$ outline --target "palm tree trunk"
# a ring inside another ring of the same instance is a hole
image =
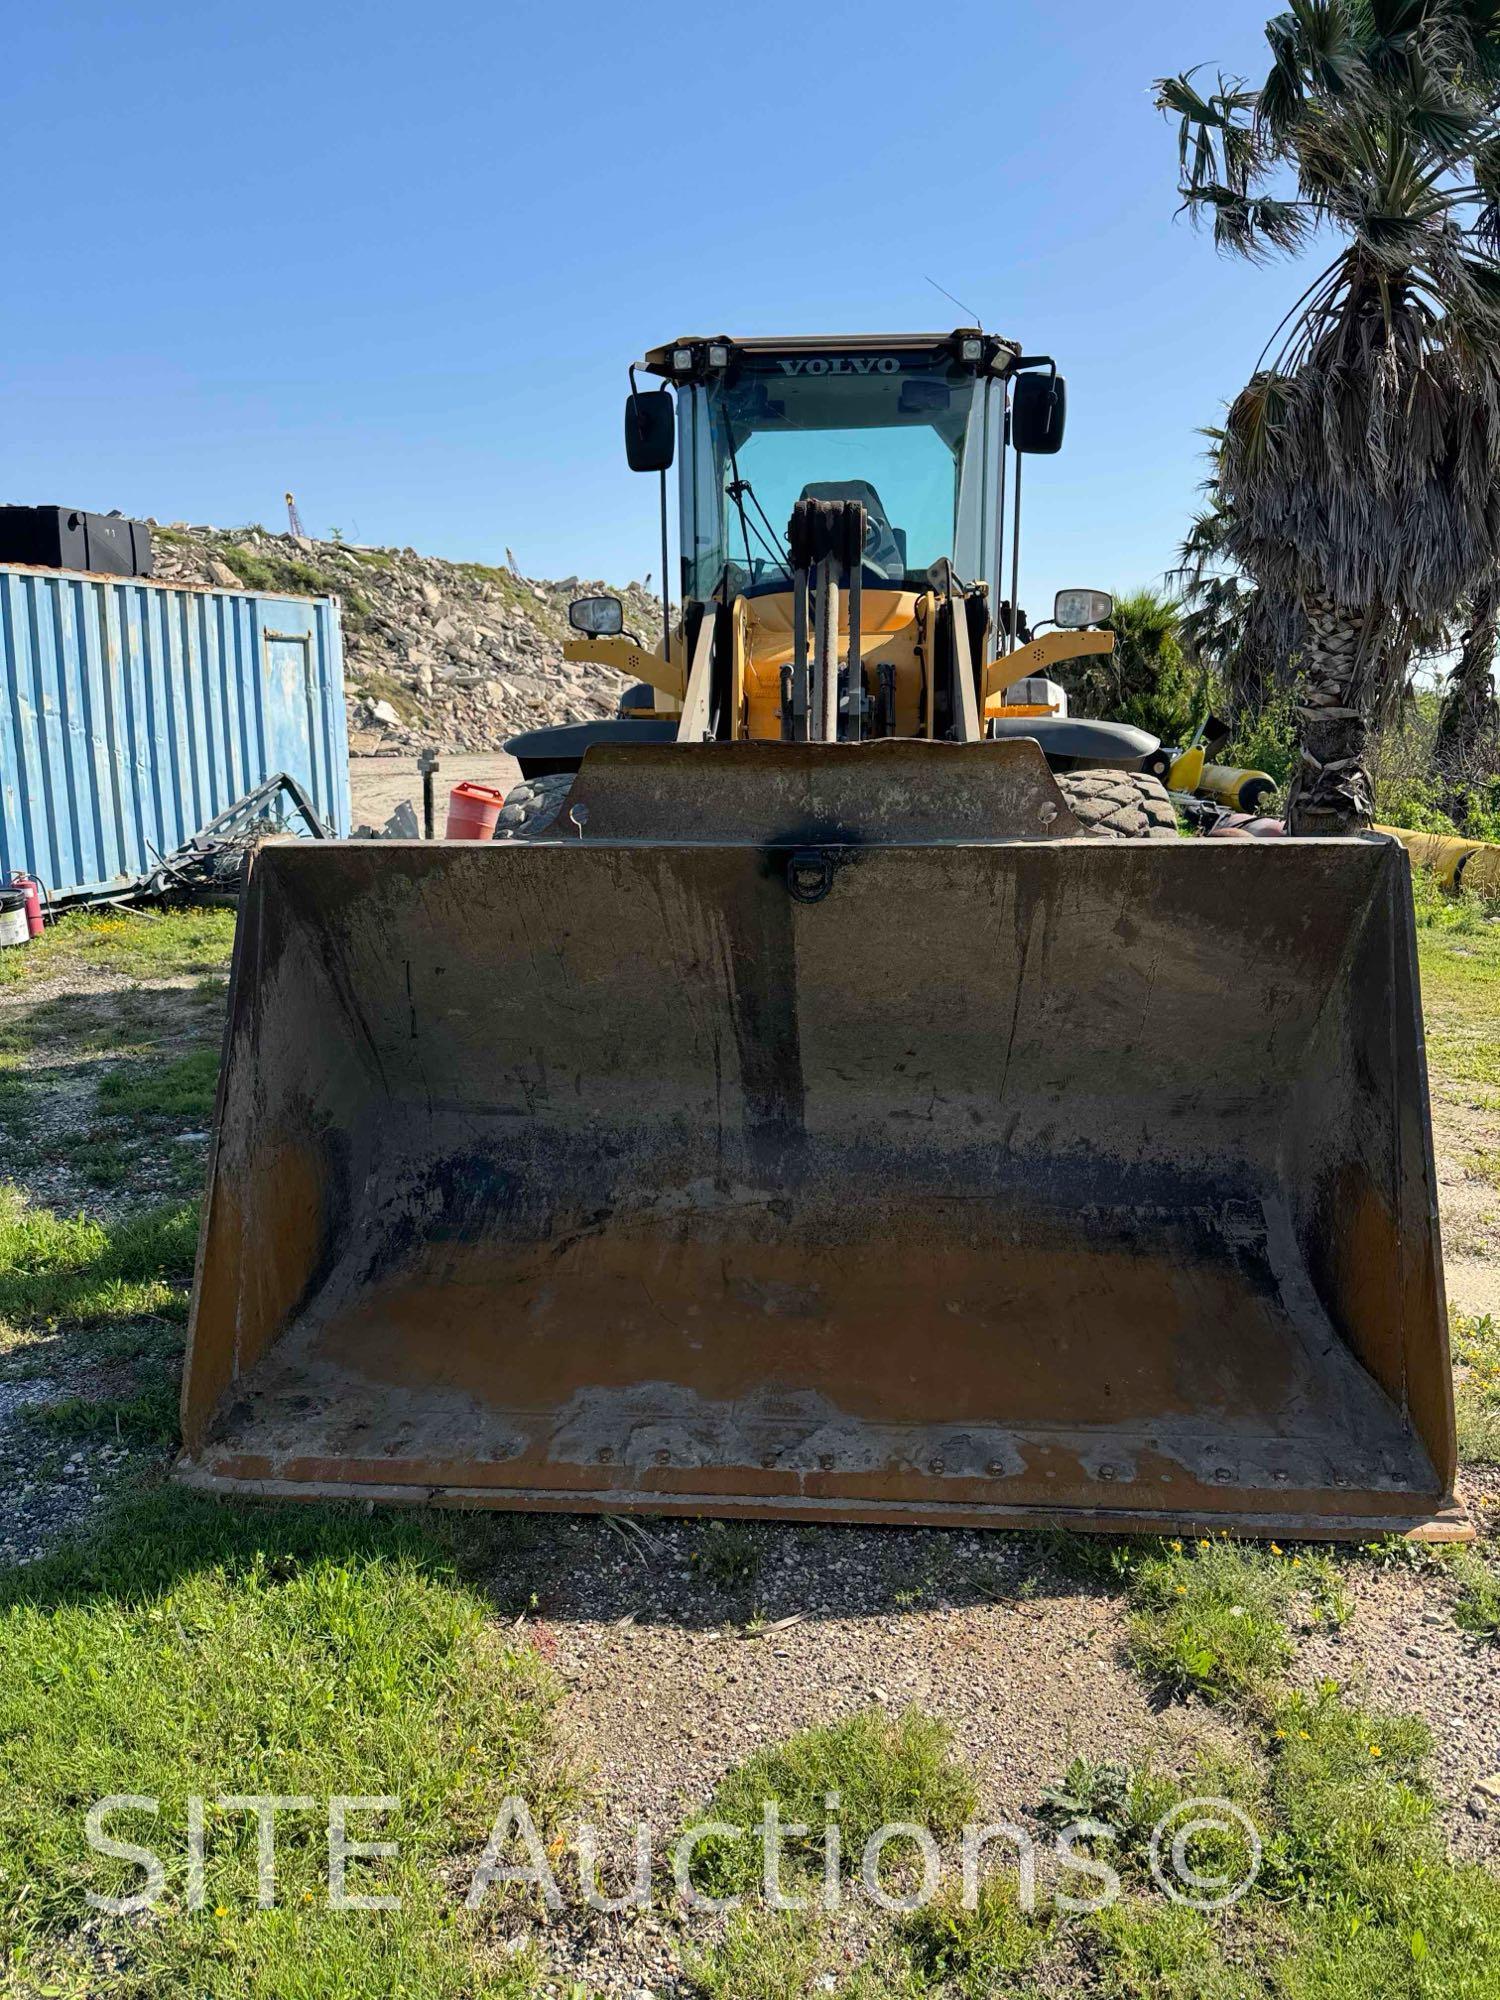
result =
[[[1302,597],[1305,627],[1296,695],[1300,759],[1288,798],[1288,831],[1299,835],[1349,835],[1368,830],[1373,818],[1372,788],[1366,764],[1368,725],[1365,695],[1368,612],[1343,606],[1309,591]]]
[[[1447,809],[1462,802],[1462,793],[1475,782],[1487,738],[1500,739],[1500,704],[1495,696],[1494,671],[1497,637],[1500,633],[1500,579],[1475,591],[1470,601],[1471,625],[1462,635],[1460,657],[1450,677],[1440,715],[1435,748],[1437,765],[1448,789]]]

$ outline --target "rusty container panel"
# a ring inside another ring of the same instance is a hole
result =
[[[183,1478],[218,1489],[478,1504],[921,1522],[1212,1525],[1275,1533],[1452,1532],[1453,1421],[1407,863],[1393,843],[1032,841],[844,845],[817,901],[790,894],[786,846],[584,838],[530,844],[279,846],[260,854],[245,901],[184,1395]]]
[[[54,901],[85,900],[124,893],[237,799],[281,770],[300,780],[325,823],[341,836],[349,832],[348,766],[340,627],[337,602],[6,565],[0,567],[0,881],[17,869],[39,878]]]

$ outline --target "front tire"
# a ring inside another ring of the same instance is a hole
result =
[[[556,773],[525,780],[507,792],[493,835],[496,840],[535,839],[553,830],[574,779],[574,773]]]
[[[1161,781],[1145,773],[1095,770],[1058,775],[1057,783],[1086,837],[1176,839],[1179,833],[1176,811]]]

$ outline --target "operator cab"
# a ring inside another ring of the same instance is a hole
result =
[[[751,597],[788,590],[791,580],[785,544],[787,523],[798,499],[858,500],[867,512],[863,581],[875,588],[922,590],[933,563],[947,559],[961,575],[999,577],[1005,386],[1019,356],[1017,347],[971,328],[948,334],[738,340],[689,338],[649,352],[644,364],[677,391],[681,590],[687,599]]]
[[[594,741],[854,741],[876,736],[971,742],[1018,731],[1036,739],[1052,761],[1135,763],[1157,746],[1143,731],[1070,719],[1044,671],[1054,660],[1111,650],[1113,636],[1081,629],[1109,615],[1107,596],[1061,592],[1052,633],[1031,633],[1016,603],[1023,459],[1061,448],[1067,389],[1054,361],[972,327],[948,333],[681,339],[652,350],[631,370],[624,436],[629,465],[660,480],[662,577],[669,578],[669,476],[676,468],[679,539],[676,592],[665,591],[657,643],[624,632],[622,604],[613,597],[579,600],[569,617],[584,639],[567,643],[567,658],[607,662],[636,682],[616,718],[527,733],[508,744],[528,777],[574,769]],[[1007,703],[1006,689],[1027,678],[1044,698]],[[1011,592],[1001,597],[1009,538]]]

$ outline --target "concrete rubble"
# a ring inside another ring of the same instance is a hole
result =
[[[341,601],[351,750],[404,752],[427,744],[450,750],[488,750],[519,730],[614,715],[627,680],[606,668],[563,661],[569,600],[614,588],[601,582],[574,577],[553,581],[523,577],[508,566],[450,562],[399,548],[375,548],[267,532],[259,527],[225,530],[175,523],[155,530],[156,575],[164,580],[305,595],[333,594]],[[622,589],[626,629],[654,646],[660,630],[660,602],[640,583]]]

